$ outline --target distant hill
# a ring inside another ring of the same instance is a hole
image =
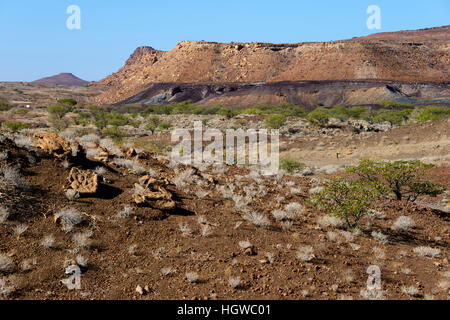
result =
[[[81,79],[77,77],[71,73],[60,73],[60,74],[36,80],[33,82],[42,83],[55,84],[59,85],[74,86],[79,86],[88,84],[90,82]]]

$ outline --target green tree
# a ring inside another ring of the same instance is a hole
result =
[[[48,107],[47,109],[49,116],[49,121],[52,126],[53,127],[59,131],[64,129],[68,127],[69,123],[69,121],[65,118],[66,114],[72,111],[73,109],[73,105],[63,104],[58,103],[56,104]]]
[[[281,114],[274,114],[270,115],[267,115],[265,119],[266,126],[272,129],[278,129],[284,125],[286,121],[286,116]]]
[[[330,118],[329,113],[328,115],[328,110],[322,107],[319,107],[309,113],[306,118],[309,121],[313,124],[319,126],[325,126],[328,122]]]
[[[430,169],[435,166],[431,164],[426,164],[418,160],[408,161],[401,160],[393,162],[381,161],[378,162],[367,159],[362,159],[357,166],[347,168],[347,172],[351,173],[355,173],[365,182],[384,194],[394,194],[397,200],[407,199],[407,201],[415,201],[421,195],[437,196],[445,191],[444,187],[440,185],[432,183],[429,181],[425,180],[426,175]]]
[[[311,203],[320,210],[322,210],[333,216],[344,218],[348,228],[353,228],[357,226],[358,222],[368,211],[371,205],[380,195],[376,189],[372,188],[361,180],[351,181],[347,181],[339,178],[332,181],[321,191],[311,196]]]
[[[161,122],[159,117],[155,115],[154,116],[150,116],[147,120],[147,122],[145,126],[145,129],[148,130],[155,131],[158,126],[159,126],[160,122]]]

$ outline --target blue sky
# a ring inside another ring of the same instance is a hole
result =
[[[371,33],[423,28],[450,24],[450,0],[417,1],[394,0],[343,0],[339,1],[325,0],[320,1],[300,0],[229,0],[223,1],[207,0],[130,0],[126,1],[110,0],[67,0],[14,1],[0,0],[0,31],[2,40],[0,44],[0,81],[29,81],[62,72],[71,72],[84,79],[94,81],[118,70],[137,46],[148,45],[161,50],[171,50],[179,40],[202,40],[222,42],[262,42],[285,43],[337,40],[366,35]],[[69,30],[66,26],[67,15],[66,10],[69,5],[78,5],[81,10],[81,30]],[[369,30],[366,26],[367,15],[366,10],[369,5],[378,5],[381,10],[381,30]]]

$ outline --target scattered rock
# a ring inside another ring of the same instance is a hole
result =
[[[98,176],[95,172],[88,170],[83,170],[76,168],[72,168],[69,173],[68,180],[72,189],[82,194],[96,194],[98,187]]]
[[[48,153],[51,154],[57,158],[63,158],[67,156],[71,153],[71,148],[69,142],[63,138],[56,134],[52,133],[43,132],[41,133],[37,133],[34,135],[35,141],[35,145],[43,150]]]
[[[139,178],[139,183],[135,183],[134,188],[133,201],[137,204],[147,204],[155,208],[163,210],[169,210],[174,209],[176,205],[172,198],[172,194],[168,191],[162,186],[166,186],[170,183],[165,179],[160,179],[158,180],[147,175]]]

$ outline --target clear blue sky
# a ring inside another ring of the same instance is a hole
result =
[[[0,81],[28,81],[62,72],[71,72],[84,79],[94,81],[118,70],[137,46],[147,45],[163,50],[171,50],[179,40],[202,40],[222,42],[262,42],[285,43],[337,40],[379,32],[367,29],[366,22],[369,15],[365,13],[368,6],[374,4],[381,8],[382,27],[381,32],[423,28],[450,24],[450,0],[411,1],[401,0],[316,0],[238,0],[130,0],[126,1],[110,0],[28,0],[0,0]],[[67,15],[66,10],[69,5],[78,5],[81,9],[81,30],[69,30],[66,26]]]

